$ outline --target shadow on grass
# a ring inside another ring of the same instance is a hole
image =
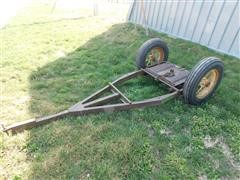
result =
[[[29,158],[33,161],[30,178],[60,178],[58,177],[79,179],[88,177],[104,179],[118,177],[145,177],[150,173],[152,160],[149,143],[148,134],[145,130],[145,125],[141,123],[134,123],[137,113],[127,112],[111,114],[101,114],[82,117],[70,117],[60,121],[41,127],[31,130],[31,136],[28,145]],[[33,116],[41,116],[57,112],[66,109],[107,84],[121,75],[136,69],[134,60],[137,49],[142,42],[146,40],[143,35],[144,31],[135,31],[132,26],[124,24],[119,24],[113,26],[106,32],[91,39],[85,44],[74,51],[37,70],[31,74],[30,81],[31,104],[29,109]],[[138,90],[153,84],[157,87],[155,82],[141,79],[140,81],[132,82]],[[143,96],[149,96],[146,92]],[[132,35],[137,39],[131,38]],[[137,139],[141,136],[141,140]]]
[[[145,109],[120,112],[112,114],[100,114],[81,117],[72,117],[30,130],[31,135],[27,144],[28,156],[32,164],[29,178],[42,179],[57,178],[70,179],[83,179],[87,178],[108,179],[120,178],[133,179],[146,179],[150,177],[162,178],[166,177],[181,178],[195,178],[200,172],[209,173],[213,178],[216,173],[229,174],[227,170],[223,172],[219,172],[224,166],[217,172],[205,159],[208,153],[201,149],[202,141],[188,134],[194,121],[194,116],[199,117],[209,105],[203,106],[198,114],[199,108],[190,108],[177,99],[163,105]],[[33,116],[41,116],[57,112],[66,109],[118,77],[135,69],[135,57],[138,47],[147,39],[143,29],[134,29],[134,26],[126,24],[117,24],[102,34],[91,39],[84,45],[72,52],[52,62],[32,73],[30,79],[30,86],[31,104],[29,109]],[[163,34],[162,38],[168,42],[174,54],[169,56],[178,64],[190,68],[200,59],[205,56],[214,54],[214,53],[194,44],[193,53],[189,53],[193,44],[185,45],[182,40],[174,40]],[[159,88],[157,83],[144,77],[140,82],[135,82],[134,88],[142,90],[137,96],[141,97],[151,95],[151,91],[155,91]],[[215,135],[221,132],[221,127],[212,132],[210,130],[216,128],[216,118],[214,121],[209,130],[210,135]],[[172,129],[169,136],[162,135],[161,129]],[[196,124],[196,129],[191,130],[191,133],[202,136],[196,131],[200,128]],[[185,147],[196,148],[188,152]],[[214,152],[215,156],[222,156],[218,152]],[[211,116],[221,116],[221,114],[215,114]],[[154,32],[153,36],[160,36]],[[152,87],[145,91],[145,87]],[[199,50],[198,55],[194,52]],[[182,63],[182,59],[187,60]]]

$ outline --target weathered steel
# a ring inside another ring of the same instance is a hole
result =
[[[29,120],[17,123],[3,128],[4,132],[12,131],[13,133],[51,122],[65,117],[71,115],[85,115],[93,113],[106,112],[110,112],[129,109],[138,108],[157,105],[167,100],[180,94],[182,90],[175,86],[184,83],[184,82],[188,73],[189,72],[178,67],[173,64],[169,63],[162,63],[162,64],[132,72],[124,75],[103,88],[89,96],[82,101],[74,105],[67,110],[61,112],[56,114],[39,118]],[[170,87],[173,91],[173,92],[157,97],[151,98],[146,100],[138,101],[133,102],[126,97],[116,86],[122,83],[139,75],[143,75],[147,73],[155,79],[161,82]],[[107,92],[112,92],[112,94],[104,97],[100,97]],[[113,103],[114,100],[119,100],[123,103]]]
[[[139,71],[136,71],[129,73],[126,74],[112,82],[112,84],[117,85],[118,85],[128,80],[140,75],[142,75],[145,73],[141,70],[137,70]]]
[[[145,73],[146,72],[152,76],[156,79],[159,79],[163,81],[164,82],[162,83],[167,82],[169,86],[170,85],[175,87],[183,83],[187,77],[189,73],[190,72],[184,69],[185,68],[180,68],[174,64],[166,62],[167,63],[164,63],[160,66],[155,66],[148,68],[145,69]]]
[[[72,113],[75,115],[85,115],[94,113],[105,112],[112,112],[117,111],[130,109],[147,107],[150,106],[154,106],[160,104],[165,101],[169,100],[169,99],[178,95],[179,95],[179,92],[174,91],[174,92],[161,96],[145,100],[141,101],[134,102],[126,104],[123,103],[106,105],[96,107],[92,107],[81,109],[73,109],[73,110],[69,112]]]
[[[114,93],[115,92],[119,94],[120,94],[120,95],[122,98],[123,99],[127,102],[130,103],[132,102],[119,90],[111,83],[109,81],[109,85],[110,85],[112,89]]]
[[[27,129],[29,129],[36,126],[45,124],[62,118],[68,115],[69,115],[69,111],[67,110],[60,112],[56,114],[51,115],[38,118],[28,120],[20,122],[15,123],[9,126],[3,128],[3,131],[6,132],[10,131],[10,129],[13,133],[21,131]]]
[[[110,87],[109,86],[105,86],[105,87],[97,91],[83,100],[80,102],[81,104],[86,103],[96,98],[97,97],[101,96],[107,89],[108,91]]]
[[[153,77],[154,79],[159,81],[168,86],[174,90],[177,91],[181,91],[179,89],[174,86],[170,83],[168,82],[164,79],[163,79],[159,76],[154,73],[151,72],[146,70],[147,69],[143,69],[143,71]]]
[[[120,94],[119,93],[116,93],[112,94],[108,96],[100,98],[91,102],[89,102],[85,104],[82,105],[85,107],[89,107],[96,106],[106,103],[111,102],[111,101],[116,99],[119,98]]]

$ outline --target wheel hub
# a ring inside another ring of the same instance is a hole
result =
[[[146,64],[147,66],[151,66],[155,64],[161,64],[159,63],[163,62],[164,57],[164,53],[163,49],[159,47],[154,47],[156,48],[151,49],[149,53],[147,54],[146,59]]]
[[[202,99],[209,95],[211,93],[215,86],[217,82],[219,77],[219,73],[217,69],[213,69],[211,70],[201,79],[199,84],[198,87],[196,94],[196,95],[198,99]]]

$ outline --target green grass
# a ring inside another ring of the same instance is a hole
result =
[[[227,178],[232,179],[239,179],[240,145],[239,121],[240,111],[239,76],[240,63],[239,59],[217,53],[199,45],[179,39],[174,39],[164,34],[151,32],[151,37],[158,37],[167,42],[170,50],[170,61],[177,64],[190,69],[201,59],[208,56],[216,56],[222,59],[225,65],[224,79],[215,96],[202,106],[197,107],[184,104],[181,98],[174,99],[160,106],[106,114],[100,114],[81,117],[71,117],[12,136],[2,135],[1,144],[0,177],[12,179],[122,179],[194,179],[205,176],[211,179]],[[147,39],[144,30],[131,24],[115,24],[102,17],[88,17],[72,20],[55,21],[51,23],[20,26],[21,22],[25,22],[24,14],[11,24],[0,32],[1,40],[1,83],[2,91],[1,98],[2,104],[1,121],[7,124],[38,116],[54,113],[67,108],[105,85],[119,76],[136,69],[134,60],[138,48]],[[122,89],[130,99],[139,99],[153,96],[162,93],[160,84],[148,78],[139,78],[128,83]],[[206,146],[207,138],[211,138],[210,143],[216,140],[216,144],[208,148]],[[32,23],[37,15],[38,11],[34,11],[33,19],[27,19]]]

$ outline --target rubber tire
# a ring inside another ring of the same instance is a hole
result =
[[[224,67],[223,62],[219,59],[215,57],[207,57],[209,58],[205,58],[198,63],[192,70],[188,76],[184,84],[183,91],[183,93],[184,101],[189,104],[194,105],[199,105],[205,102],[212,96],[222,80]],[[219,72],[219,77],[215,86],[211,92],[205,97],[202,99],[198,99],[196,96],[196,92],[200,81],[204,76],[204,75],[212,69],[217,69]]]
[[[153,38],[149,40],[148,40],[142,44],[137,53],[136,60],[136,65],[138,69],[145,68],[146,66],[145,62],[146,58],[146,57],[148,53],[152,48],[159,47],[163,49],[164,55],[163,62],[166,62],[168,59],[169,50],[166,43],[160,39],[158,38]]]

